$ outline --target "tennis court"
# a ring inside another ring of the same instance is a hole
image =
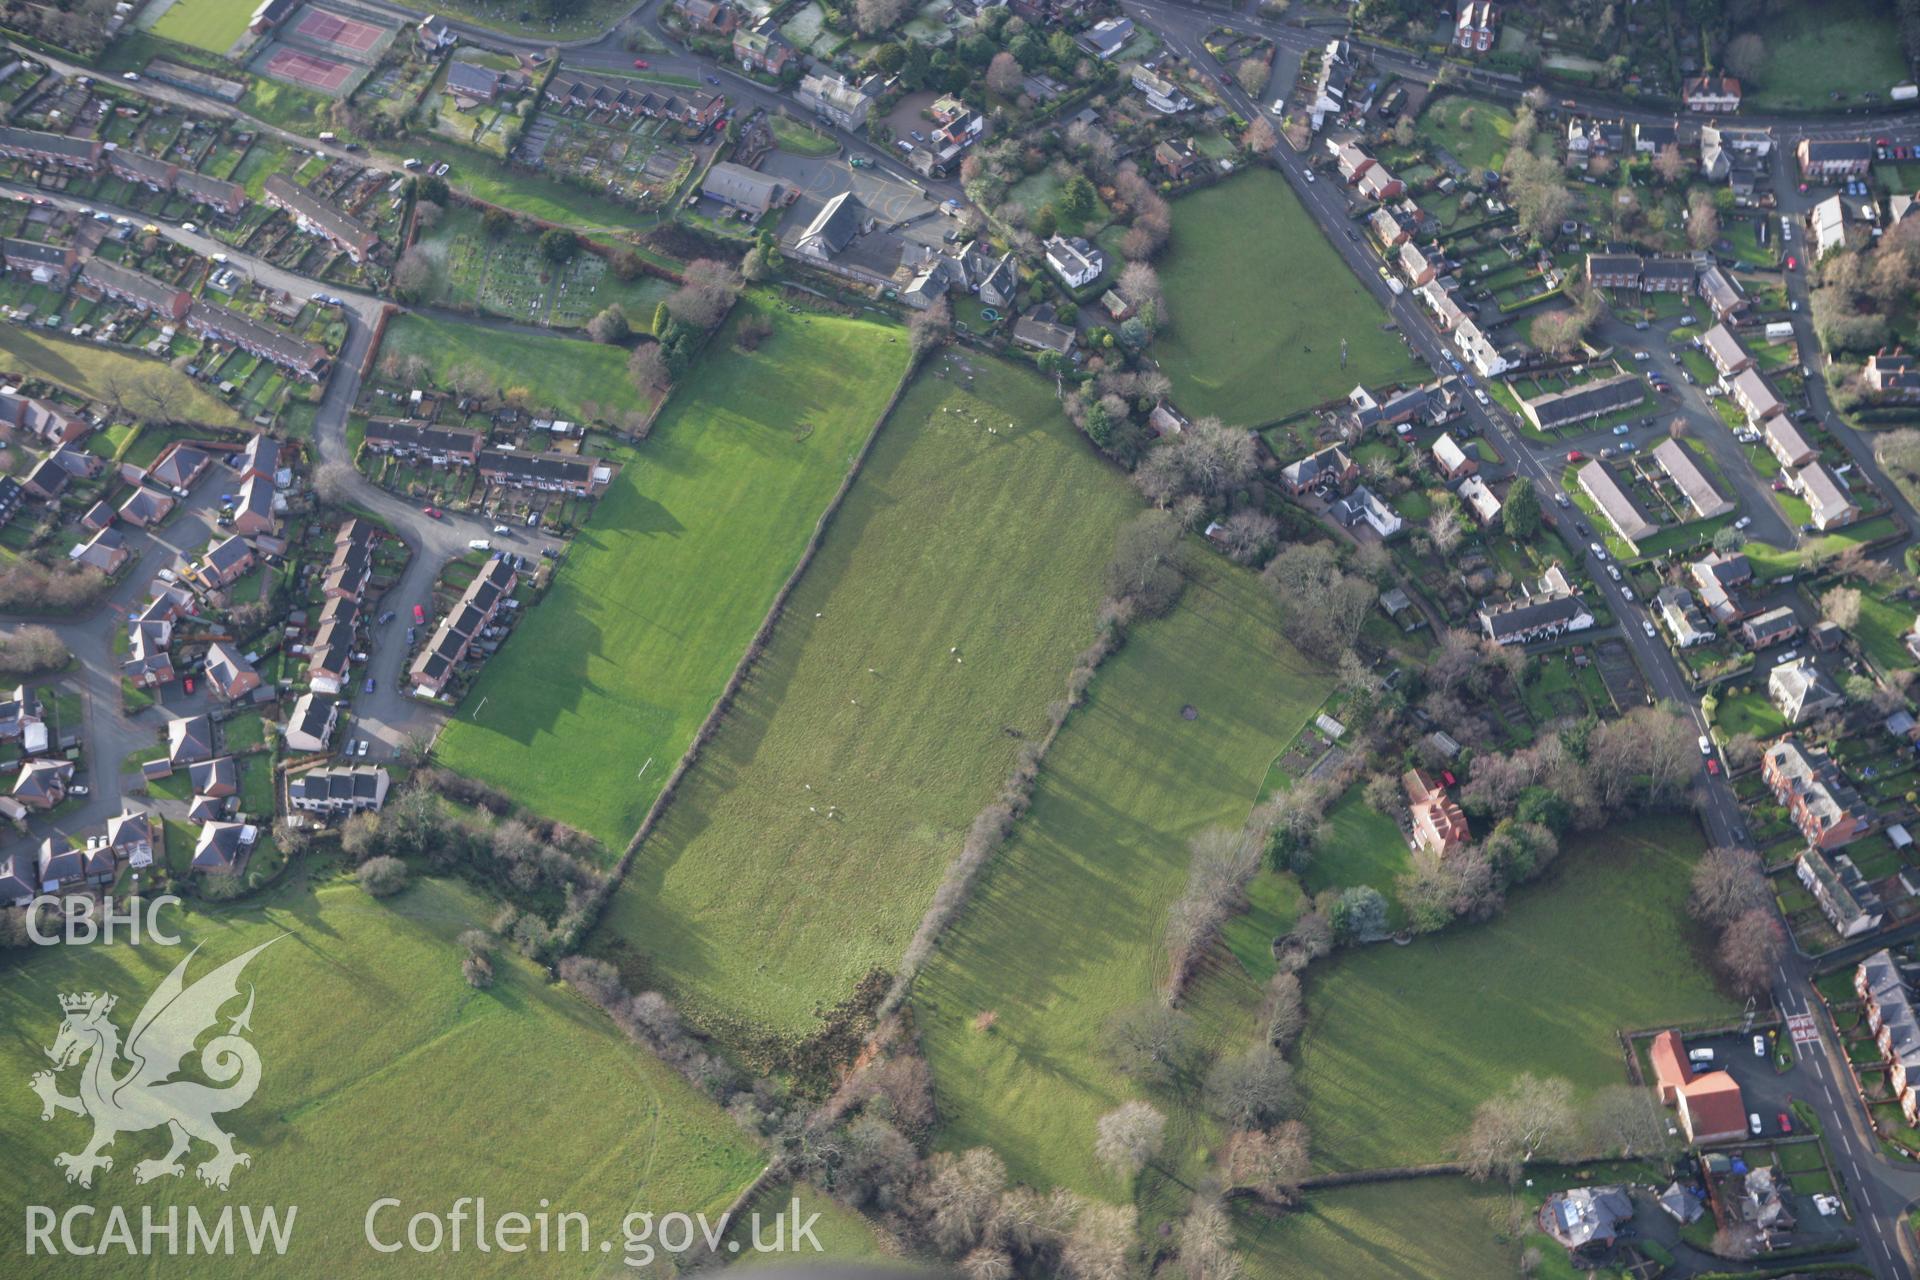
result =
[[[325,9],[308,6],[291,33],[316,44],[329,45],[349,54],[364,54],[371,50],[383,39],[391,34],[391,28],[347,17]]]
[[[264,74],[288,83],[305,86],[332,95],[339,94],[351,76],[364,69],[342,62],[282,46],[273,50],[259,67]]]

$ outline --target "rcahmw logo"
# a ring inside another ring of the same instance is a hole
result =
[[[194,1167],[199,1182],[225,1192],[238,1169],[252,1164],[214,1117],[247,1104],[262,1079],[259,1053],[243,1034],[249,1031],[255,996],[249,985],[244,1007],[195,1054],[196,1041],[219,1022],[222,1008],[240,996],[239,979],[245,967],[276,938],[249,950],[188,985],[184,977],[198,947],[173,968],[134,1019],[124,1041],[110,1017],[117,998],[92,991],[61,996],[63,1019],[54,1045],[46,1051],[54,1069],[35,1073],[29,1084],[41,1099],[43,1121],[65,1111],[92,1121],[92,1137],[78,1150],[53,1157],[70,1183],[91,1188],[96,1173],[112,1171],[115,1159],[105,1152],[120,1135],[164,1128],[170,1145],[162,1155],[137,1161],[132,1170],[136,1183],[184,1175],[186,1157],[198,1142],[212,1151]],[[231,1252],[238,1246],[253,1252],[284,1252],[297,1212],[240,1207],[241,1237],[234,1235],[234,1206],[208,1216],[189,1206],[182,1220],[175,1210],[142,1209],[138,1230],[124,1208],[81,1205],[58,1211],[46,1206],[27,1206],[28,1252],[85,1254],[118,1250],[144,1254],[156,1244],[167,1252]],[[62,1093],[57,1074],[78,1066],[77,1094]],[[191,1056],[205,1080],[177,1077]]]

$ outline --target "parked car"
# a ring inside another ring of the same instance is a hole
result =
[[[376,681],[374,677],[369,676],[364,680],[363,687],[363,692],[369,694],[375,693],[376,685]]]
[[[1622,575],[1619,567],[1615,564],[1607,564],[1606,571],[1611,579],[1616,582],[1621,581]]]
[[[1792,1134],[1793,1128],[1789,1113],[1784,1112],[1778,1113],[1777,1119],[1780,1127],[1780,1132],[1784,1134]]]
[[[508,536],[511,532],[510,527],[504,524],[497,524],[492,527],[492,533],[496,535]]]
[[[1703,734],[1698,736],[1697,742],[1698,748],[1703,756],[1711,756],[1713,751],[1711,740],[1707,735]]]
[[[1604,548],[1599,542],[1595,541],[1590,543],[1590,550],[1594,557],[1600,562],[1605,563],[1608,559],[1607,554]]]
[[[1617,425],[1612,428],[1612,434],[1616,436],[1623,436],[1629,433],[1630,428],[1629,424],[1622,423]]]
[[[634,59],[633,64],[635,69],[645,70],[650,68],[650,63],[645,59]]]
[[[385,625],[393,621],[396,615],[394,610],[386,610],[379,616],[378,625]]]
[[[425,611],[422,605],[416,604],[412,607],[414,623],[417,625],[423,624],[425,620]]]
[[[1749,1125],[1751,1134],[1755,1136],[1760,1136],[1763,1132],[1763,1127],[1758,1113],[1750,1113],[1749,1118]]]
[[[1581,450],[1571,450],[1566,453],[1566,461],[1570,463],[1580,462],[1586,460],[1586,456]]]
[[[187,694],[193,694],[195,686],[195,679],[191,676],[185,676],[182,681],[183,691]]]
[[[436,519],[441,519],[444,513],[436,507],[429,505],[422,507],[422,512],[431,518]]]
[[[1557,491],[1554,495],[1554,500],[1558,506],[1568,509],[1571,505],[1568,495],[1562,491]]]
[[[1751,516],[1742,516],[1735,522],[1734,527],[1737,530],[1744,530],[1753,524]]]
[[[1710,1048],[1700,1048],[1689,1051],[1688,1057],[1690,1063],[1696,1064],[1713,1061],[1716,1055],[1714,1050]]]
[[[1647,638],[1652,639],[1658,638],[1654,625],[1651,621],[1643,619],[1641,623],[1642,628]]]
[[[79,796],[84,797],[90,795],[90,787],[85,784],[77,784],[68,788],[68,794],[75,796]]]
[[[1706,764],[1707,770],[1710,776],[1719,776],[1720,770],[1717,758],[1712,757],[1708,757]]]
[[[363,740],[359,742],[356,756],[365,758],[369,753],[370,747],[370,740]]]
[[[1622,595],[1625,600],[1630,603],[1634,602],[1636,598],[1635,594],[1630,585],[1623,584],[1621,588]]]

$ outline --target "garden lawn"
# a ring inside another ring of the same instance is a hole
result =
[[[173,4],[151,25],[152,34],[216,54],[224,54],[246,30],[251,16],[259,6],[246,0],[174,0]]]
[[[574,543],[550,591],[486,668],[437,743],[440,762],[505,788],[533,810],[580,827],[615,849],[623,847],[722,689],[905,368],[906,348],[891,326],[747,304],[773,321],[773,333],[753,356],[739,353],[723,332],[677,392],[642,450],[632,455]]]
[[[1237,1213],[1238,1241],[1248,1280],[1412,1280],[1416,1278],[1514,1275],[1519,1250],[1515,1242],[1498,1239],[1492,1219],[1508,1196],[1498,1184],[1479,1184],[1456,1178],[1427,1178],[1419,1180],[1331,1189],[1310,1193],[1299,1210],[1271,1218],[1254,1212]]]
[[[1259,168],[1175,203],[1173,240],[1160,270],[1172,325],[1153,348],[1183,410],[1193,415],[1217,415],[1234,425],[1258,426],[1346,393],[1358,382],[1370,385],[1426,376],[1394,333],[1381,330],[1388,316],[1332,248],[1278,173]],[[1340,362],[1342,339],[1349,343],[1346,368]]]
[[[1406,947],[1378,946],[1341,955],[1311,970],[1307,981],[1309,1022],[1298,1057],[1318,1167],[1341,1171],[1447,1159],[1479,1103],[1501,1091],[1521,1072],[1569,1079],[1583,1091],[1623,1080],[1615,1030],[1714,1016],[1735,1010],[1714,988],[1695,949],[1696,937],[1683,912],[1690,869],[1702,843],[1696,828],[1684,819],[1666,818],[1614,826],[1602,835],[1574,840],[1542,881],[1514,893],[1503,916],[1484,926],[1459,925]]]
[[[419,355],[427,362],[438,385],[445,385],[447,372],[463,365],[478,365],[503,389],[525,386],[536,409],[575,419],[615,419],[627,412],[651,407],[626,371],[627,350],[582,340],[536,336],[403,313],[388,325],[381,355]]]
[[[815,1009],[841,1001],[868,969],[894,967],[971,820],[999,789],[1022,743],[1044,736],[1048,701],[1061,696],[1075,653],[1092,640],[1113,533],[1139,506],[1119,475],[1095,459],[1060,412],[1050,382],[1020,367],[972,357],[977,379],[969,390],[934,360],[890,420],[750,682],[627,874],[607,922],[607,932],[649,956],[649,974],[695,1021],[722,1028],[743,1021],[785,1032],[809,1030]]]
[[[1142,1092],[1113,1070],[1099,1046],[1113,1013],[1156,997],[1167,968],[1162,938],[1169,906],[1182,892],[1189,863],[1187,840],[1205,827],[1244,822],[1273,758],[1292,740],[1324,698],[1328,678],[1280,639],[1274,602],[1256,577],[1194,547],[1187,593],[1170,617],[1140,625],[1103,669],[1043,764],[1032,807],[986,871],[971,902],[916,985],[916,1013],[940,1097],[942,1147],[995,1146],[1016,1180],[1124,1199],[1126,1188],[1091,1160],[1096,1117]],[[1291,883],[1270,873],[1255,885],[1257,930],[1230,931],[1188,1000],[1210,1046],[1240,1050],[1254,1043],[1260,990],[1272,968],[1271,953],[1248,933],[1284,931],[1299,908]],[[1182,1097],[1153,1095],[1170,1120],[1168,1147],[1145,1191],[1149,1218],[1180,1212],[1218,1130]],[[968,1025],[988,1011],[997,1019],[989,1031]]]
[[[1852,632],[1875,667],[1884,672],[1913,667],[1914,661],[1904,644],[1903,637],[1913,626],[1914,612],[1911,606],[1894,604],[1868,590],[1862,590],[1860,616]]]
[[[370,1274],[374,1269],[361,1224],[376,1197],[399,1196],[408,1206],[391,1219],[397,1232],[419,1207],[441,1212],[465,1194],[532,1212],[542,1199],[588,1214],[596,1232],[612,1234],[626,1211],[671,1206],[717,1214],[758,1172],[765,1157],[713,1103],[615,1031],[607,1020],[507,948],[494,953],[495,986],[476,992],[462,979],[457,934],[485,922],[497,907],[455,883],[428,880],[378,902],[349,882],[292,886],[244,908],[167,917],[185,944],[15,950],[0,962],[0,1018],[10,1030],[0,1049],[7,1074],[22,1082],[0,1107],[0,1138],[11,1157],[0,1171],[0,1191],[14,1204],[68,1205],[101,1196],[123,1206],[137,1224],[141,1207],[191,1206],[217,1214],[230,1196],[200,1185],[191,1166],[182,1178],[135,1185],[133,1165],[166,1150],[163,1131],[125,1132],[90,1194],[67,1185],[52,1156],[85,1143],[86,1121],[68,1114],[43,1124],[38,1100],[24,1086],[59,1031],[61,993],[94,989],[119,997],[112,1018],[124,1034],[164,975],[198,944],[189,982],[257,944],[277,939],[244,970],[241,987],[255,990],[250,1036],[263,1062],[260,1090],[250,1104],[221,1117],[253,1164],[235,1171],[231,1196],[238,1203],[298,1208],[291,1245],[275,1273],[323,1278]],[[469,1250],[458,1264],[463,1275],[578,1274],[596,1264],[554,1257],[530,1270],[523,1259]],[[88,1269],[101,1277],[149,1277],[157,1268],[137,1251],[106,1250]],[[261,1268],[242,1248],[238,1256],[197,1259],[189,1268],[196,1277],[252,1276]],[[22,1217],[12,1214],[0,1228],[0,1248],[22,1257]],[[223,1026],[245,1003],[237,997],[223,1008]],[[196,1143],[188,1164],[205,1159],[209,1149]]]
[[[1396,820],[1368,808],[1359,785],[1350,788],[1326,814],[1329,831],[1300,877],[1303,889],[1312,896],[1326,889],[1368,885],[1380,891],[1390,903],[1390,925],[1400,927],[1403,914],[1395,897],[1394,881],[1410,868],[1410,852]]]
[[[1890,6],[1870,0],[1825,0],[1817,6],[1786,6],[1758,26],[1768,54],[1756,88],[1749,88],[1745,101],[1750,108],[1833,109],[1828,94],[1834,90],[1852,94],[1867,90],[1883,100],[1889,88],[1910,78]]]
[[[1450,95],[1431,103],[1421,117],[1416,130],[1417,135],[1444,149],[1460,163],[1476,169],[1497,169],[1502,167],[1509,145],[1514,123],[1513,113],[1497,103]]]
[[[180,384],[184,401],[183,419],[214,425],[238,425],[235,412],[184,375],[155,360],[125,354],[98,346],[30,332],[18,325],[0,325],[0,352],[11,369],[27,369],[82,395],[101,400],[110,400],[101,383],[112,372],[130,372],[145,376],[158,376]]]

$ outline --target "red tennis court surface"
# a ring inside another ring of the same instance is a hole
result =
[[[321,43],[329,43],[344,49],[361,52],[371,49],[387,32],[385,28],[369,23],[346,18],[328,11],[310,7],[294,29],[295,33]]]
[[[306,53],[284,48],[273,51],[263,68],[268,75],[292,82],[309,85],[330,93],[337,91],[354,72],[355,68],[348,64]]]

